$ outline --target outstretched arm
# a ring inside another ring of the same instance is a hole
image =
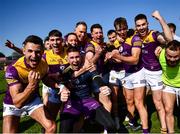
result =
[[[23,53],[22,49],[19,48],[14,45],[11,41],[7,40],[5,43],[5,46],[10,47],[8,48],[12,49],[21,54],[23,54]]]
[[[171,32],[167,24],[164,19],[160,14],[159,11],[155,10],[157,11],[155,11],[152,13],[152,17],[153,17],[158,20],[161,26],[165,36],[165,40],[168,42],[172,41],[173,39],[172,33]],[[164,43],[159,39],[157,40],[161,43]]]

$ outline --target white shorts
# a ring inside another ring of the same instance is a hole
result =
[[[121,80],[125,82],[122,82],[124,87],[127,89],[132,89],[140,87],[145,87],[146,82],[145,84],[144,74],[142,70],[142,68],[140,71],[133,73],[126,73],[125,77],[126,76],[124,79]]]
[[[49,90],[48,94],[49,92],[48,97],[48,101],[54,103],[60,103],[60,95],[58,95],[58,92],[60,92],[56,89],[49,88]]]
[[[44,84],[43,83],[42,89],[42,93],[49,93],[49,87]]]
[[[161,78],[162,74],[162,70],[156,71],[150,71],[144,68],[142,69],[144,73],[144,77],[146,81],[146,83],[150,85],[152,91],[153,89],[153,91],[156,90],[162,90],[163,86],[163,83]]]
[[[117,85],[122,85],[121,82],[121,81],[125,76],[125,70],[118,71],[112,70],[111,69],[109,79],[109,83],[113,84],[119,86]]]
[[[26,115],[31,115],[34,110],[38,109],[38,108],[43,106],[43,104],[40,98],[38,97],[36,97],[35,100],[30,103],[29,103],[21,108],[20,109],[14,106],[15,105],[7,104],[3,103],[3,116],[13,115],[15,116],[19,116],[19,118],[22,114],[22,113],[26,112],[28,114]]]
[[[162,91],[168,93],[175,94],[176,96],[177,101],[176,99],[177,102],[178,107],[179,106],[179,102],[180,92],[180,87],[173,87],[166,85],[164,85],[164,87]]]
[[[163,92],[165,92],[175,94],[180,95],[180,86],[179,88],[166,85],[164,85]]]

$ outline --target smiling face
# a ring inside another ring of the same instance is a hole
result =
[[[119,26],[120,25],[116,26],[116,32],[118,36],[125,40],[127,37],[128,27],[125,25],[121,25]]]
[[[109,42],[113,45],[113,44],[116,40],[117,39],[117,35],[116,32],[111,33],[113,34],[108,35]]]
[[[43,51],[42,47],[38,44],[35,44],[31,42],[27,42],[24,47],[23,50],[24,55],[26,59],[27,64],[32,68],[36,68],[40,62],[42,57]]]
[[[168,67],[169,66],[173,67],[179,64],[180,60],[180,49],[176,50],[177,51],[170,50],[168,47],[166,50],[166,55],[165,56]]]
[[[68,61],[72,69],[72,70],[76,71],[80,69],[81,67],[81,59],[80,52],[76,51],[72,52],[68,52]]]
[[[85,25],[81,24],[79,25],[75,28],[75,32],[77,36],[79,41],[81,42],[84,41],[87,33],[87,27]]]
[[[67,38],[67,44],[71,45],[72,46],[76,46],[78,43],[78,39],[76,35],[72,34],[70,34]]]
[[[49,43],[52,49],[55,54],[60,54],[62,50],[63,45],[62,47],[63,39],[61,37],[55,36],[50,36],[49,39]]]
[[[148,33],[148,23],[146,19],[140,19],[136,21],[135,24],[136,30],[139,34],[141,37],[145,37]]]
[[[48,40],[44,42],[44,45],[46,50],[50,50],[51,48],[51,46]]]
[[[91,35],[92,36],[92,40],[97,43],[99,44],[103,43],[104,37],[103,36],[103,32],[101,28],[93,28]]]

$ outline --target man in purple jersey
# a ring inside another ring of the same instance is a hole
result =
[[[142,49],[142,55],[143,67],[144,77],[146,81],[146,83],[150,85],[152,92],[153,99],[154,103],[159,115],[161,124],[161,130],[166,132],[167,130],[165,118],[165,112],[164,107],[162,101],[162,92],[163,84],[161,78],[162,72],[161,67],[157,58],[155,54],[155,51],[156,47],[163,43],[161,38],[163,38],[162,35],[158,34],[158,32],[151,30],[149,30],[148,25],[147,17],[143,14],[139,14],[134,18],[136,30],[138,34],[141,38],[143,42]],[[172,40],[172,35],[170,30],[168,26],[163,18],[158,11],[154,11],[152,14],[152,16],[158,20],[161,25],[162,28],[165,35],[165,39],[167,42]]]
[[[3,108],[3,133],[17,133],[20,120],[20,117],[23,112],[25,112],[32,118],[38,122],[45,128],[45,132],[50,133],[54,133],[56,130],[56,126],[55,122],[51,119],[50,115],[44,107],[39,95],[39,81],[41,80],[49,86],[56,88],[58,87],[58,85],[54,83],[50,80],[47,81],[47,75],[48,67],[46,62],[42,59],[42,55],[44,50],[43,42],[42,39],[34,35],[31,35],[26,38],[23,44],[24,44],[23,50],[24,56],[20,58],[14,63],[11,65],[9,65],[6,71],[6,76],[5,76],[8,84],[8,88],[4,99]]]
[[[119,63],[112,59],[108,60],[105,59],[106,64],[110,65],[108,67],[110,71],[109,76],[109,83],[111,87],[112,91],[111,97],[112,105],[112,115],[114,119],[116,125],[116,129],[119,130],[120,128],[119,107],[118,109],[119,104],[122,106],[125,105],[125,98],[123,94],[121,79],[124,77],[125,77],[125,70],[123,68],[123,64],[121,63]],[[117,34],[115,30],[112,29],[107,32],[108,41],[107,44],[107,48],[108,52],[105,54],[107,55],[112,52],[112,51],[116,49],[118,50],[121,45],[120,43],[117,39]],[[118,103],[118,101],[119,101],[121,102]],[[119,98],[120,96],[120,100]]]
[[[49,35],[49,39],[50,47],[51,45],[52,49],[44,52],[43,57],[47,63],[49,68],[48,72],[48,76],[49,76],[55,81],[59,82],[58,77],[59,68],[63,70],[67,65],[68,64],[66,58],[66,52],[64,51],[62,43],[63,43],[62,33],[58,30],[55,29],[50,31],[48,37]],[[58,113],[60,109],[61,103],[60,98],[59,100],[58,90],[57,90],[53,88],[49,87],[50,88],[43,88],[42,92],[46,94],[48,94],[48,99],[46,104],[46,108],[47,108],[51,116],[53,117],[53,118],[55,122]]]
[[[87,26],[86,22],[82,21],[78,21],[80,22],[77,22],[75,28],[74,33],[77,35],[79,47],[80,48],[81,54],[85,54],[85,50],[87,44],[88,45],[91,39],[90,38],[88,35],[89,35],[87,32]]]
[[[104,60],[107,46],[106,45],[105,41],[104,43],[103,29],[101,25],[99,24],[93,24],[91,27],[91,32],[92,40],[90,41],[90,45],[89,43],[86,48],[85,61],[85,65],[87,61],[88,62],[95,64],[98,72],[100,74],[103,76],[103,80],[107,83],[108,83],[108,77],[109,70],[106,68]],[[99,100],[108,111],[111,112],[112,104],[110,98],[107,96],[99,95]],[[94,86],[93,84],[94,88],[96,88],[95,84]]]
[[[119,50],[113,50],[109,56],[108,58],[111,58],[119,61],[116,62],[122,62],[125,70],[125,77],[123,80],[123,84],[127,106],[127,108],[130,114],[130,120],[128,126],[134,130],[138,129],[140,127],[136,127],[136,124],[134,119],[134,115],[135,107],[136,107],[139,113],[140,117],[142,123],[143,133],[147,133],[148,131],[147,111],[145,107],[144,106],[144,91],[145,93],[144,87],[145,85],[144,80],[141,69],[142,69],[142,63],[140,58],[142,42],[140,38],[140,37],[135,34],[128,31],[128,27],[126,19],[122,17],[118,17],[120,18],[116,18],[114,22],[114,26],[118,35],[121,40],[119,40],[121,43]]]

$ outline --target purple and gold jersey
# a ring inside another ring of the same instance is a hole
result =
[[[107,47],[106,43],[103,43],[99,45],[99,44],[93,41],[90,41],[90,45],[89,43],[88,46],[86,48],[86,53],[90,51],[94,53],[95,55],[95,49],[98,45],[99,47],[100,45],[103,50],[101,53],[101,54],[98,60],[97,61],[96,66],[97,64],[97,70],[99,74],[105,74],[110,71],[108,65],[107,67],[104,61],[105,57],[105,53],[107,52]]]
[[[6,94],[4,99],[4,103],[7,104],[13,104],[12,98],[9,91],[9,87],[18,83],[21,83],[23,85],[23,89],[25,89],[29,82],[28,81],[28,75],[31,70],[33,70],[37,72],[39,72],[40,76],[40,80],[41,79],[47,74],[48,70],[48,66],[45,60],[43,58],[40,62],[38,66],[34,69],[30,68],[30,67],[26,62],[25,57],[23,56],[14,63],[8,66],[7,70],[6,71],[5,76],[7,83],[8,87],[7,88]],[[39,88],[38,86],[36,92],[34,92],[31,96],[31,98],[27,101],[30,102],[35,96],[39,95]]]
[[[106,64],[108,64],[109,69],[112,70],[119,71],[124,70],[123,63],[121,63],[123,62],[119,63],[112,59],[111,59],[109,60],[108,60]],[[119,49],[121,45],[117,39],[116,39],[113,45],[107,44],[107,51],[110,52],[111,52],[116,49],[119,50]]]
[[[152,71],[156,71],[161,70],[161,67],[157,57],[156,58],[155,51],[156,47],[159,46],[160,43],[157,40],[157,32],[153,31],[150,31],[147,36],[142,39],[143,43],[142,48],[142,59],[144,68],[146,68],[148,70]]]
[[[131,50],[132,52],[132,48],[140,48],[140,50],[142,46],[140,46],[142,45],[136,42],[141,42],[141,40],[139,36],[135,34],[136,35],[131,36],[127,38],[126,39],[124,43],[122,43],[122,44],[119,49],[119,50],[121,54],[122,55],[126,56],[130,56],[132,55]],[[125,71],[127,72],[125,73],[133,73],[139,71],[142,67],[142,63],[140,59],[141,59],[140,57],[138,64],[136,65],[132,65],[124,63],[123,63]]]
[[[117,39],[116,39],[113,44],[113,45],[115,48],[119,48],[121,45]],[[109,46],[108,45],[108,47],[109,47]]]
[[[67,55],[65,52],[62,56],[55,54],[54,54],[52,50],[48,50],[50,51],[46,51],[46,53],[44,53],[43,58],[46,60],[49,67],[49,73],[51,74],[59,72],[59,70],[64,70],[67,64],[68,64],[67,59]]]

